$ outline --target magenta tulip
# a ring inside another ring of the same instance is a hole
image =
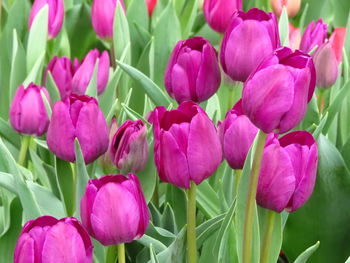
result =
[[[95,98],[84,95],[79,96],[72,93],[70,97],[63,101],[57,101],[54,106],[52,113],[52,116],[47,135],[47,143],[50,150],[58,157],[64,160],[71,162],[75,161],[74,141],[76,137],[80,143],[85,162],[90,163],[106,152],[108,148],[108,128],[103,114],[99,108]]]
[[[89,180],[85,193],[81,201],[81,216],[83,224],[91,236],[96,239],[105,246],[114,245],[122,243],[127,243],[140,238],[145,232],[148,226],[150,217],[145,199],[138,178],[133,174],[129,174],[128,177],[119,174],[117,175],[107,175],[97,179]]]
[[[274,50],[280,46],[280,42],[278,30],[277,19],[273,13],[265,13],[264,11],[254,8],[247,12],[237,11],[233,14],[230,24],[225,32],[221,47],[220,58],[222,67],[225,73],[230,76],[232,80],[244,82],[260,63],[266,56],[271,54]]]
[[[93,246],[89,235],[77,219],[72,217],[63,218],[59,220],[50,216],[43,216],[33,220],[28,221],[23,228],[15,248],[14,255],[14,263],[50,263],[54,262],[69,263],[93,263]]]
[[[13,99],[10,109],[9,119],[12,126],[17,132],[25,134],[32,135],[40,136],[44,134],[47,130],[49,123],[49,119],[41,93],[45,95],[49,103],[50,102],[50,98],[48,93],[46,89],[32,83],[26,88],[22,85],[19,86]]]
[[[201,37],[196,37],[183,41],[179,41],[175,47],[172,53],[167,66],[165,74],[165,86],[168,93],[173,98],[179,103],[190,100],[198,103],[209,99],[219,88],[221,79],[220,70],[218,63],[216,51],[208,41]]]
[[[52,39],[57,36],[57,35],[60,31],[63,23],[64,17],[64,0],[35,0],[32,7],[29,17],[28,25],[30,29],[35,18],[39,11],[47,4],[48,6],[48,31],[49,39]]]
[[[168,111],[162,106],[156,108],[150,115],[150,121],[153,125],[154,141],[154,157],[158,172],[161,180],[182,188],[189,188],[191,179],[198,185],[205,179],[214,173],[222,161],[222,148],[215,126],[204,111],[195,103],[189,101],[183,103],[176,109]]]
[[[303,118],[306,112],[308,102],[311,100],[315,87],[316,78],[315,69],[312,59],[309,55],[305,54],[298,50],[294,52],[286,46],[275,51],[271,56],[267,57],[249,77],[244,85],[242,99],[243,111],[248,117],[254,125],[266,133],[274,132],[279,133],[284,133],[295,127]]]
[[[302,36],[302,38],[300,44],[300,50],[304,51],[306,53],[310,52],[313,48],[317,46],[321,46],[325,41],[327,37],[327,24],[324,24],[322,19],[320,19],[316,22],[312,21],[305,30]]]

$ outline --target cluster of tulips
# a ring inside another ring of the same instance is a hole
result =
[[[262,207],[278,213],[285,211],[294,212],[309,200],[315,184],[318,159],[317,143],[310,132],[298,130],[291,131],[303,120],[309,103],[314,95],[315,87],[330,88],[337,79],[345,31],[338,29],[327,40],[327,26],[321,19],[310,24],[301,36],[299,30],[290,26],[290,46],[281,46],[276,15],[281,15],[282,5],[273,5],[275,15],[255,8],[246,12],[242,11],[242,1],[205,0],[203,6],[205,18],[212,29],[224,34],[219,54],[207,39],[197,36],[178,42],[171,53],[164,76],[164,85],[167,92],[179,105],[176,109],[168,109],[160,105],[147,115],[147,121],[153,126],[154,148],[154,159],[160,180],[193,192],[196,186],[215,173],[224,158],[232,169],[243,170],[247,154],[256,140],[256,151],[251,174],[252,198],[247,198],[247,210],[250,202],[255,202]],[[90,236],[106,246],[128,243],[140,238],[148,227],[150,216],[137,174],[145,168],[148,157],[147,125],[141,120],[128,120],[119,126],[115,118],[108,125],[96,98],[85,95],[97,64],[97,94],[102,95],[107,85],[113,55],[93,49],[81,60],[54,56],[47,65],[42,82],[44,86],[50,74],[58,89],[61,98],[53,106],[50,118],[47,109],[50,102],[50,94],[43,86],[32,83],[19,86],[12,102],[9,117],[12,127],[19,133],[32,136],[45,136],[49,150],[59,158],[68,162],[76,162],[75,141],[79,140],[85,163],[89,164],[101,157],[113,163],[120,173],[89,180],[80,203],[80,221],[73,217],[58,219],[48,215],[31,220],[24,225],[14,252],[14,263],[58,262],[92,262],[93,248]],[[227,75],[232,83],[243,82],[242,98],[227,112],[225,119],[216,125],[198,103],[204,103],[217,92],[220,86],[222,74]],[[112,38],[114,13],[118,3],[124,8],[123,0],[93,0],[91,13],[93,29],[100,38],[107,40]],[[47,4],[49,11],[49,38],[54,38],[60,31],[64,17],[63,0],[35,0],[29,18],[29,29],[37,13]],[[196,262],[196,247],[193,241],[195,219],[188,217],[188,259],[190,263]],[[251,244],[243,244],[245,263],[250,262]],[[157,1],[146,1],[150,17]],[[298,6],[286,7],[291,17],[297,12]],[[248,211],[246,221],[249,230],[252,213]]]

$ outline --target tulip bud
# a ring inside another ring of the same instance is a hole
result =
[[[132,121],[128,120],[119,128],[113,137],[110,146],[110,157],[113,162],[119,170],[120,169],[123,173],[137,173],[143,170],[146,164],[148,157],[147,129],[146,125],[140,120],[136,121]]]
[[[189,188],[191,179],[198,185],[205,179],[214,173],[222,161],[222,148],[215,126],[204,111],[196,104],[190,101],[181,103],[178,109],[167,111],[163,106],[156,107],[150,116],[150,121],[153,125],[154,141],[154,157],[158,172],[161,180],[182,188]]]
[[[107,39],[111,39],[113,36],[113,24],[114,20],[115,10],[117,3],[121,4],[124,10],[125,10],[124,0],[93,0],[92,5],[91,11],[92,25],[95,32],[100,38]]]
[[[325,88],[329,88],[334,85],[337,79],[338,75],[338,62],[334,51],[330,43],[326,42],[319,47],[317,49],[313,55],[313,60],[315,65],[316,73],[316,83],[318,87]]]
[[[310,52],[314,47],[322,45],[325,41],[327,37],[327,24],[324,24],[322,19],[319,19],[316,23],[313,21],[310,23],[303,33],[300,45],[300,50],[301,50],[306,53]]]
[[[90,238],[87,232],[76,218],[70,217],[63,218],[59,220],[50,216],[42,216],[36,219],[28,221],[24,226],[17,242],[14,254],[14,263],[40,263],[56,262],[85,263],[93,263],[93,246]]]
[[[150,18],[152,16],[153,10],[155,7],[157,3],[157,0],[145,0],[146,2],[147,7]]]
[[[117,121],[115,117],[113,117],[110,122],[109,127],[109,142],[112,142],[114,136],[118,129],[118,125]],[[101,165],[105,168],[114,167],[114,166],[111,160],[109,151],[107,151],[100,160],[101,161]]]
[[[302,120],[306,112],[308,102],[311,100],[315,88],[316,76],[314,64],[310,56],[298,50],[294,52],[286,46],[278,49],[271,55],[266,58],[249,77],[244,85],[242,99],[243,111],[255,126],[267,133],[273,132],[280,133],[284,133],[292,129]]]
[[[271,3],[271,7],[274,13],[277,17],[280,17],[283,7],[287,7],[286,8],[288,16],[289,17],[293,18],[292,17],[296,16],[300,9],[301,4],[301,0],[271,0],[270,3]]]
[[[108,52],[104,50],[101,55],[97,49],[92,50],[86,55],[78,69],[76,71],[72,80],[72,92],[80,95],[85,94],[87,88],[93,76],[95,64],[97,59],[99,59],[98,65],[97,78],[97,89],[98,95],[102,94],[105,89],[108,82],[110,62]]]
[[[231,22],[224,35],[221,47],[220,59],[223,70],[228,75],[234,80],[244,82],[250,74],[260,63],[266,56],[271,54],[274,50],[280,46],[280,42],[278,30],[277,20],[274,14],[265,12],[259,9],[253,8],[247,12],[237,11],[232,16]]]
[[[217,55],[215,50],[207,40],[201,37],[196,37],[183,41],[179,41],[175,47],[172,53],[167,66],[164,80],[166,89],[170,96],[176,100],[179,103],[189,100],[196,102],[202,102],[210,98],[219,88],[221,79],[220,70],[217,59]]]
[[[129,174],[128,178],[123,175],[119,174],[117,175],[107,175],[97,179],[89,180],[85,193],[81,200],[81,208],[80,212],[83,224],[91,236],[96,239],[105,246],[114,245],[122,243],[127,243],[140,238],[145,232],[148,226],[150,217],[145,199],[138,178],[133,174]]]
[[[243,169],[244,163],[249,150],[253,142],[258,130],[243,113],[242,108],[242,100],[239,100],[231,110],[227,112],[225,119],[222,123],[219,123],[218,131],[222,145],[224,156],[228,163],[232,169]]]
[[[242,10],[242,0],[205,0],[203,5],[204,9],[203,10],[205,18],[210,27],[214,30],[220,33],[224,33],[229,25],[231,20],[232,14],[238,10]]]
[[[295,27],[291,24],[289,24],[289,46],[292,50],[296,50],[299,49],[301,38],[300,29]]]
[[[276,139],[272,141],[265,146],[259,178],[256,199],[258,204],[263,207],[277,212],[281,212],[285,209],[289,212],[295,211],[308,201],[311,195],[315,184],[318,158],[317,146],[316,142],[311,134],[305,131],[295,131],[284,136],[278,140]]]
[[[106,152],[108,148],[108,128],[103,114],[99,108],[95,98],[84,95],[80,96],[73,94],[70,97],[63,101],[57,101],[54,106],[52,113],[52,116],[47,135],[47,143],[49,148],[57,157],[70,162],[74,162],[75,160],[74,140],[77,138],[80,144],[84,158],[85,163],[90,163]]]
[[[346,28],[344,27],[338,27],[340,28],[335,28],[332,34],[329,39],[329,41],[331,44],[336,56],[338,62],[339,64],[342,60],[342,55],[344,44],[345,39],[346,35]]]
[[[40,136],[44,134],[47,130],[49,124],[49,120],[41,92],[45,95],[48,101],[50,102],[50,98],[48,93],[46,89],[32,83],[26,88],[22,85],[19,86],[13,99],[10,109],[9,119],[12,126],[17,132],[30,135],[35,135]]]
[[[51,39],[55,38],[60,31],[63,23],[64,17],[64,1],[62,0],[35,0],[33,4],[32,8],[30,12],[28,24],[29,29],[30,29],[35,18],[38,13],[44,6],[46,3],[48,6],[48,33],[49,39]]]

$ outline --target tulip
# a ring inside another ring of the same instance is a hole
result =
[[[32,135],[40,136],[44,134],[47,130],[49,124],[49,120],[48,116],[42,96],[43,93],[50,103],[50,98],[47,90],[43,87],[38,86],[32,83],[30,83],[26,89],[23,85],[19,86],[13,99],[10,109],[9,119],[12,126],[17,132],[25,134]]]
[[[133,174],[129,174],[128,178],[123,175],[120,174],[116,175],[107,175],[97,179],[93,179],[89,181],[86,187],[86,191],[81,200],[81,210],[80,212],[83,224],[91,236],[98,240],[102,244],[106,246],[131,242],[140,238],[145,232],[148,226],[150,217],[145,199],[138,178]]]
[[[70,162],[74,162],[75,160],[74,140],[77,138],[81,147],[85,162],[90,163],[106,152],[108,148],[108,126],[95,98],[84,95],[78,95],[72,94],[70,97],[63,101],[57,101],[54,106],[52,113],[52,116],[47,135],[47,143],[49,148],[57,157]]]
[[[318,157],[317,146],[316,142],[311,134],[305,131],[296,131],[288,134],[279,139],[275,139],[271,141],[265,146],[259,178],[256,199],[258,204],[263,207],[278,212],[285,210],[289,212],[295,211],[308,201],[313,191],[315,183],[316,177]]]
[[[93,246],[90,238],[87,232],[76,218],[70,217],[63,218],[59,220],[50,216],[42,216],[36,219],[28,221],[24,226],[17,242],[14,254],[14,263],[51,263],[49,262],[89,263],[93,263]]]
[[[344,27],[338,27],[340,28],[335,28],[329,39],[330,44],[331,42],[332,47],[335,52],[336,57],[339,64],[342,60],[342,55],[344,44],[345,39],[346,35],[346,28]]]
[[[277,20],[274,14],[270,13],[265,13],[264,11],[254,8],[245,13],[241,11],[236,11],[232,17],[231,22],[224,35],[221,47],[220,59],[222,67],[225,73],[231,77],[231,79],[244,82],[248,77],[266,56],[271,54],[274,50],[280,46],[280,42],[278,30]]]
[[[93,0],[92,5],[91,11],[92,25],[95,32],[100,38],[107,39],[111,39],[113,36],[113,24],[114,20],[115,10],[117,3],[121,4],[124,10],[125,10],[124,0]]]
[[[201,37],[196,37],[183,41],[179,41],[175,47],[172,53],[167,66],[164,80],[166,89],[170,96],[176,100],[179,103],[189,100],[196,102],[202,102],[210,98],[219,88],[221,79],[220,70],[217,59],[217,55],[215,50],[207,40]]]
[[[283,7],[285,7],[287,11],[288,16],[291,17],[291,18],[296,16],[300,9],[301,4],[301,0],[272,0],[270,1],[272,9],[274,13],[277,17],[280,17]]]
[[[146,164],[148,157],[147,129],[146,125],[140,120],[133,121],[128,120],[120,127],[114,135],[110,145],[110,157],[113,162],[119,170],[120,169],[123,173],[137,173],[143,170]]]
[[[300,50],[304,51],[306,53],[310,52],[314,47],[322,45],[325,41],[327,37],[327,24],[324,24],[322,19],[319,19],[316,23],[313,21],[310,23],[303,33],[300,45]]]
[[[291,24],[289,24],[289,46],[292,50],[296,50],[299,49],[301,38],[300,29],[295,27]]]
[[[30,29],[34,20],[36,16],[43,7],[47,4],[48,6],[48,33],[49,39],[51,39],[55,38],[60,31],[63,23],[64,17],[64,0],[35,0],[29,15],[28,27]]]
[[[254,125],[266,133],[274,132],[279,133],[284,133],[295,127],[303,118],[306,112],[307,104],[311,99],[314,93],[316,78],[315,68],[311,57],[308,55],[298,50],[294,52],[286,46],[278,49],[271,55],[267,57],[249,77],[244,85],[242,99],[243,111],[248,117]]]
[[[115,117],[113,117],[110,122],[109,127],[109,142],[112,142],[114,136],[118,129],[118,125],[117,121]],[[111,162],[110,153],[111,152],[107,151],[100,160],[101,160],[101,164],[104,168],[105,169],[114,166],[112,160]],[[108,146],[111,147],[111,146],[112,145]]]
[[[330,43],[326,42],[319,47],[317,49],[313,55],[313,60],[315,65],[316,71],[316,83],[318,87],[325,88],[329,88],[334,85],[338,77],[338,62],[334,51]]]
[[[232,169],[243,169],[244,163],[249,150],[253,142],[258,130],[250,121],[248,117],[243,114],[242,107],[242,100],[239,100],[231,110],[227,112],[225,119],[222,123],[219,123],[218,131],[220,139],[222,144],[223,152],[225,158]]]
[[[229,25],[231,20],[232,14],[238,10],[242,10],[242,0],[205,0],[203,5],[204,9],[203,10],[205,18],[210,27],[214,30],[220,33],[224,33]]]
[[[151,17],[154,9],[157,3],[157,0],[145,0],[146,2],[147,7],[148,11],[149,17]]]
[[[182,103],[177,109],[168,111],[162,106],[156,108],[151,114],[149,120],[153,124],[154,142],[154,157],[157,169],[161,180],[182,188],[189,188],[191,179],[198,185],[205,179],[214,173],[222,160],[222,148],[215,126],[204,111],[196,104],[190,101]]]
[[[110,62],[109,56],[107,51],[103,51],[101,55],[97,49],[94,49],[89,52],[83,60],[81,64],[77,70],[72,80],[72,89],[73,93],[80,94],[85,94],[87,88],[92,78],[94,71],[96,60],[99,59],[98,65],[97,78],[97,89],[98,95],[102,94],[105,89],[108,82]]]

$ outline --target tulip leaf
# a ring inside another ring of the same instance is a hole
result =
[[[94,70],[86,91],[86,95],[96,98],[97,98],[98,89],[98,85],[97,83],[98,79],[98,75],[99,59],[97,58],[94,66]]]
[[[124,48],[130,45],[130,35],[128,23],[124,10],[120,2],[121,1],[117,1],[117,5],[115,11],[113,29],[113,45],[115,57],[116,60],[120,60],[123,54],[124,50]],[[126,56],[125,62],[128,63],[130,62],[131,54],[130,48]]]
[[[187,201],[187,197],[186,192],[182,189],[170,184],[167,184],[166,189],[165,198],[165,202],[170,204],[170,205],[174,212],[176,216],[175,218],[177,229],[181,229],[186,225],[187,211],[186,213]]]
[[[29,34],[27,48],[27,70],[28,72],[33,68],[37,61],[43,53],[45,55],[48,36],[48,4],[45,4],[36,15],[30,29]]]
[[[213,218],[220,214],[220,201],[218,196],[214,189],[213,189],[207,181],[203,181],[197,188],[197,196],[196,198],[198,207],[201,211],[208,219]]]
[[[0,134],[2,138],[9,142],[14,146],[19,149],[21,144],[20,141],[20,135],[14,131],[12,127],[9,124],[9,123],[0,118]]]
[[[305,21],[309,6],[309,5],[310,4],[306,3],[303,10],[300,20],[299,24],[300,32],[302,33],[304,31],[305,27]]]
[[[147,124],[148,127],[152,126],[151,125],[143,116],[136,112],[125,104],[123,102],[121,105],[123,109],[129,118],[134,121],[138,120],[142,120],[145,124]]]
[[[137,242],[149,248],[152,243],[154,247],[154,250],[158,253],[167,249],[167,247],[162,243],[156,239],[153,238],[145,234],[141,238],[137,240]]]
[[[224,220],[226,215],[224,214],[218,216],[204,222],[200,225],[196,227],[196,231],[197,243],[198,248],[200,248],[207,239],[219,230]]]
[[[280,39],[282,47],[283,46],[289,46],[289,28],[288,15],[287,10],[285,6],[283,6],[282,12],[279,21],[279,26],[278,24]]]
[[[45,187],[49,189],[50,189],[50,182],[47,176],[47,174],[43,166],[43,162],[34,150],[30,148],[29,151],[30,157],[34,167],[34,174],[35,174],[37,179],[39,179],[40,183]]]
[[[326,113],[323,117],[321,121],[313,133],[313,135],[315,139],[316,140],[317,140],[320,134],[321,134],[328,119],[328,113]]]
[[[47,71],[46,80],[46,88],[50,95],[50,98],[53,106],[56,101],[60,100],[60,96],[58,88],[54,80],[50,71]]]
[[[185,2],[181,15],[180,16],[179,15],[181,24],[182,32],[182,37],[183,39],[187,39],[189,36],[191,32],[196,16],[196,15],[198,8],[198,0],[189,0]]]
[[[159,263],[159,261],[157,256],[153,248],[152,242],[150,246],[150,251],[151,263]]]
[[[184,227],[179,233],[174,241],[168,248],[157,254],[157,256],[160,262],[164,262],[181,263],[185,262],[184,259],[186,250],[185,245],[185,239],[186,235],[185,234],[186,232]]]
[[[177,227],[176,225],[174,212],[170,205],[168,204],[166,204],[163,214],[161,218],[161,227],[173,233],[177,233]]]
[[[307,249],[301,254],[298,257],[294,262],[295,263],[306,263],[310,257],[318,248],[320,244],[319,240],[318,242],[317,240],[316,244],[315,244]]]
[[[49,120],[51,119],[52,111],[50,103],[47,98],[44,92],[42,91],[44,90],[40,90],[40,94],[44,104],[46,112],[48,116]]]
[[[35,63],[30,72],[27,76],[25,80],[24,79],[23,84],[25,88],[32,82],[40,82],[41,77],[40,74],[42,66],[43,61],[45,56],[45,52],[43,52],[38,58]]]

